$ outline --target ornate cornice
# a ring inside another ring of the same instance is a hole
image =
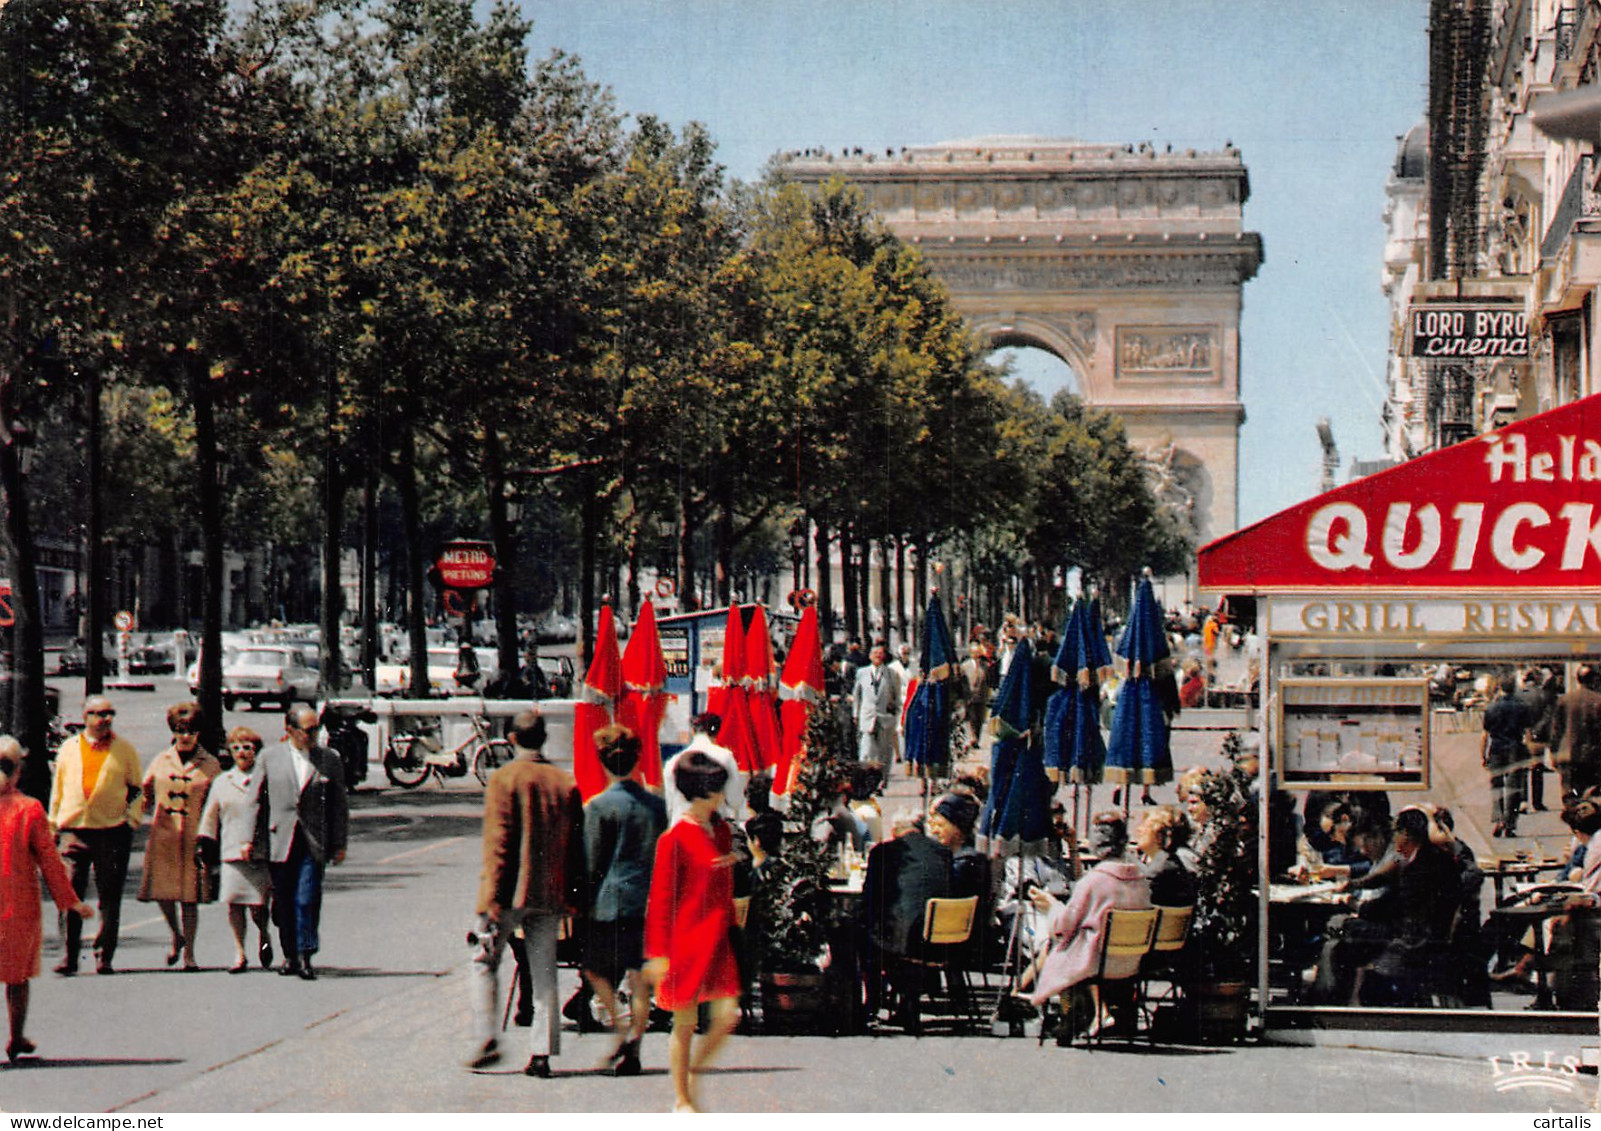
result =
[[[1259,247],[1247,244],[1208,252],[1126,252],[1110,254],[1069,250],[1050,256],[986,255],[953,255],[925,247],[929,265],[957,293],[1010,292],[1061,292],[1139,289],[1212,289],[1237,286],[1254,276],[1260,263]]]

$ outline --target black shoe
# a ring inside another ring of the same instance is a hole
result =
[[[76,961],[71,959],[64,959],[54,967],[54,973],[60,976],[67,977],[75,976],[78,971],[78,966]]]
[[[530,1027],[532,1024],[533,1014],[532,1005],[525,1006],[519,1005],[514,1015],[513,1022],[516,1027]]]
[[[97,963],[96,970],[96,974],[108,976],[116,974],[116,972],[110,959],[102,959]]]
[[[551,1070],[548,1056],[534,1055],[530,1060],[524,1070],[524,1075],[532,1077],[545,1078],[551,1078]]]
[[[310,981],[316,980],[318,976],[309,957],[303,960],[298,972],[299,977],[303,980]]]
[[[638,1056],[639,1048],[639,1041],[624,1041],[612,1054],[607,1065],[603,1071],[608,1076],[616,1077],[641,1075],[642,1067]]]
[[[290,977],[293,976],[299,977],[301,973],[301,967],[298,961],[291,960],[279,967],[278,972],[280,976]]]
[[[479,1069],[491,1066],[499,1061],[501,1056],[496,1038],[491,1038],[482,1045],[463,1062],[468,1069]]]
[[[258,950],[258,958],[261,968],[266,969],[271,967],[274,957],[274,950],[270,941],[266,938],[262,938]]]

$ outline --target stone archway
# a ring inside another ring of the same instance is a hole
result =
[[[1239,388],[1239,320],[1243,288],[1263,260],[1260,236],[1242,227],[1249,180],[1238,151],[1172,153],[1141,147],[1027,139],[980,139],[873,154],[786,154],[781,163],[786,176],[803,184],[820,184],[836,176],[856,184],[895,234],[919,247],[950,290],[956,306],[992,346],[1031,345],[1053,352],[1075,371],[1085,401],[1120,413],[1136,449],[1182,451],[1185,476],[1206,482],[1194,501],[1195,532],[1205,542],[1237,528],[1238,432],[1245,416]]]

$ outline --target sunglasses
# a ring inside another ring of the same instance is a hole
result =
[[[93,710],[85,712],[86,716],[91,717],[114,717],[117,711],[109,709],[103,709]]]
[[[171,732],[175,737],[190,736],[194,736],[200,733],[198,728],[189,726],[175,726],[171,728]]]

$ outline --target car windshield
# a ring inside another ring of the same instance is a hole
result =
[[[241,666],[274,667],[283,667],[288,665],[289,659],[287,653],[274,649],[251,648],[240,651],[235,662]]]

